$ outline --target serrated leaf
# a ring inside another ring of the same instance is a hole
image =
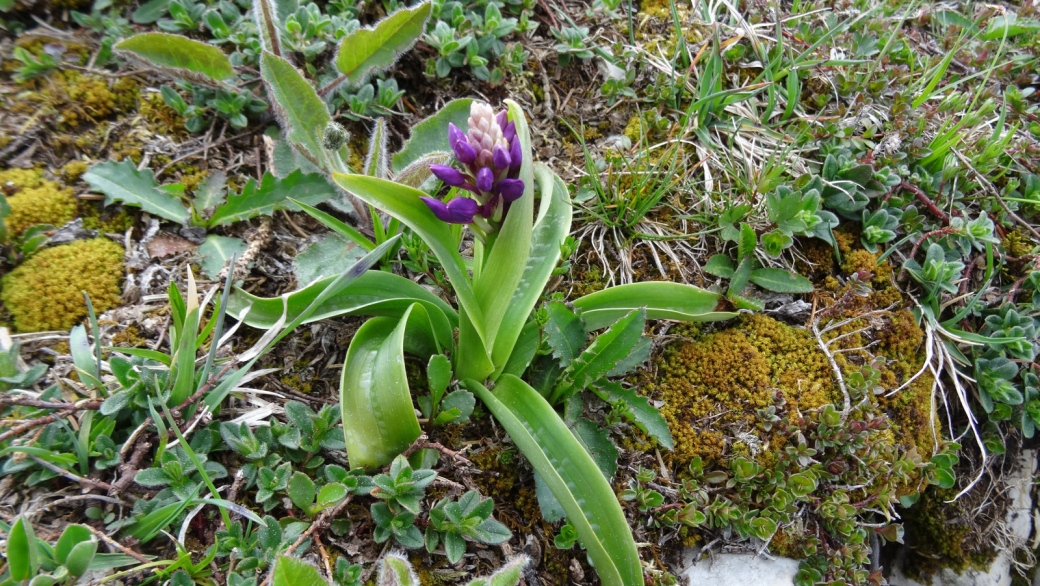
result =
[[[178,78],[219,87],[227,87],[222,81],[235,75],[230,60],[218,47],[190,39],[185,36],[154,32],[135,35],[116,44],[112,48],[124,55],[140,60],[152,67],[168,73]]]
[[[604,476],[609,482],[617,472],[617,461],[619,453],[616,447],[610,439],[607,431],[599,428],[596,424],[586,418],[581,418],[571,428],[576,438],[590,455]]]
[[[673,439],[666,421],[660,413],[649,401],[645,396],[639,395],[632,389],[627,389],[615,382],[600,380],[591,385],[590,389],[602,399],[609,403],[623,402],[629,409],[623,415],[643,431],[656,439],[658,443],[669,450],[674,449]]]
[[[197,251],[201,259],[201,270],[209,278],[215,280],[233,255],[241,256],[249,246],[240,238],[227,237],[210,234]]]
[[[333,233],[329,233],[300,252],[295,259],[293,265],[293,271],[297,281],[298,287],[304,287],[324,277],[341,274],[359,259],[369,252],[366,248],[345,239]]]
[[[792,273],[783,269],[771,268],[760,268],[752,270],[749,279],[758,286],[768,290],[780,293],[811,293],[814,289],[812,282],[803,276]]]
[[[753,257],[745,257],[739,262],[733,275],[730,280],[730,284],[726,294],[730,297],[739,294],[746,287],[751,275],[753,266],[755,263]]]
[[[179,224],[185,224],[191,216],[188,210],[183,204],[182,200],[159,188],[150,169],[138,170],[128,158],[121,162],[106,161],[93,166],[83,175],[83,179],[89,183],[93,189],[106,195],[106,205],[116,202],[138,207],[149,213]]]
[[[328,586],[328,582],[323,579],[317,569],[304,561],[284,556],[277,558],[271,579],[271,586]]]
[[[606,374],[607,377],[613,377],[622,376],[631,372],[645,363],[650,357],[653,347],[653,343],[651,339],[644,336],[639,339],[628,356],[618,363],[616,367]]]
[[[550,302],[547,306],[549,319],[545,326],[545,332],[548,343],[553,350],[553,356],[559,360],[561,366],[567,366],[580,354],[585,345],[586,335],[585,324],[578,313],[570,310],[567,306],[560,302]]]
[[[553,393],[553,402],[557,402],[585,388],[614,369],[630,354],[642,335],[645,324],[646,309],[641,308],[633,310],[615,323],[591,343],[586,350],[565,369]]]
[[[396,174],[400,174],[414,162],[431,153],[438,152],[450,152],[450,146],[448,140],[448,124],[452,123],[461,128],[465,129],[473,100],[469,98],[464,98],[450,101],[435,114],[421,121],[412,127],[410,137],[404,144],[401,150],[392,157],[393,169]]]
[[[288,198],[313,206],[325,201],[337,192],[320,174],[305,174],[300,171],[296,171],[281,179],[270,173],[264,175],[259,185],[253,180],[248,181],[239,194],[230,194],[226,202],[217,208],[207,222],[210,227],[224,225],[249,219],[261,215],[270,215],[279,209],[299,210],[298,206],[291,202]]]
[[[446,425],[450,423],[462,423],[468,420],[472,412],[475,405],[475,398],[471,392],[464,390],[459,390],[448,394],[441,402],[442,413],[437,416],[435,424],[440,425]],[[449,417],[441,417],[446,415],[449,410],[455,412]]]
[[[193,206],[198,214],[202,216],[213,209],[225,202],[227,190],[226,185],[226,172],[218,170],[212,172],[198,187],[194,193]]]
[[[394,12],[371,28],[360,28],[342,39],[336,59],[336,65],[340,72],[348,78],[350,84],[355,87],[365,82],[371,74],[388,69],[393,65],[402,54],[412,47],[423,33],[431,12],[431,3],[427,1],[410,8],[402,8]]]

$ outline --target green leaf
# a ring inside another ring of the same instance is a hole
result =
[[[347,489],[343,484],[337,483],[330,483],[322,487],[318,493],[316,504],[321,510],[337,504],[347,496]]]
[[[570,363],[564,371],[553,393],[551,402],[556,403],[585,388],[611,371],[630,354],[641,337],[645,326],[646,310],[641,308],[632,310],[624,317],[612,325],[608,330],[597,337],[580,356]]]
[[[288,197],[309,205],[316,205],[325,201],[335,194],[335,189],[320,174],[304,174],[299,169],[281,180],[269,172],[264,175],[259,186],[252,178],[247,182],[239,194],[230,194],[226,202],[215,209],[213,214],[206,223],[209,227],[225,225],[263,215],[272,215],[276,209],[286,209],[295,210],[299,208]]]
[[[108,570],[131,565],[136,565],[141,563],[139,560],[131,556],[123,554],[108,554],[102,553],[100,554],[95,554],[88,568],[89,571],[95,571]],[[151,556],[145,555],[144,558],[151,561],[156,556]]]
[[[754,229],[750,225],[743,223],[740,228],[740,239],[738,243],[738,264],[744,260],[752,258],[756,247],[757,239]]]
[[[149,32],[132,36],[114,45],[113,49],[128,57],[136,58],[148,65],[174,77],[197,83],[227,87],[219,80],[225,80],[235,75],[231,62],[221,49],[212,45],[190,39],[184,36],[155,32]]]
[[[97,551],[98,546],[98,542],[96,538],[92,536],[88,540],[77,543],[68,554],[63,564],[70,575],[77,578],[86,572]]]
[[[132,13],[131,20],[136,24],[150,24],[155,22],[166,15],[170,0],[150,0],[143,4]]]
[[[129,534],[143,543],[150,541],[185,511],[191,504],[203,485],[199,483],[192,491],[189,498],[173,502],[149,513],[130,527]]]
[[[806,278],[783,269],[771,268],[759,268],[751,271],[750,280],[757,285],[768,290],[780,293],[811,293],[814,289],[813,284]]]
[[[609,326],[628,314],[633,308],[646,308],[646,319],[669,319],[692,322],[724,320],[736,317],[736,313],[714,312],[720,296],[715,293],[693,286],[677,283],[659,281],[628,284],[599,291],[575,300],[572,305],[581,311],[589,331]]]
[[[208,278],[216,280],[218,275],[228,263],[232,256],[240,256],[247,250],[247,245],[242,239],[209,234],[197,251],[201,259],[200,263],[202,271]]]
[[[595,463],[546,400],[522,380],[510,375],[503,375],[497,382],[494,394],[472,379],[463,381],[463,386],[476,394],[486,405],[549,487],[566,512],[569,523],[574,526],[604,586],[642,586],[643,574],[638,552],[625,516],[611,487]]]
[[[436,113],[413,126],[411,130],[411,136],[404,144],[401,150],[392,157],[393,169],[396,174],[400,174],[410,165],[430,153],[451,151],[448,141],[448,124],[452,123],[461,128],[466,127],[473,99],[468,98],[452,100]]]
[[[391,551],[385,555],[382,561],[380,562],[377,583],[381,586],[419,586],[420,582],[407,559],[395,551]]]
[[[457,326],[458,316],[448,304],[421,286],[403,277],[382,271],[369,271],[360,276],[337,293],[321,303],[303,323],[307,323],[342,315],[384,316],[399,319],[412,304],[419,303],[425,307],[436,328],[437,338],[443,348],[453,344],[452,329]],[[237,289],[231,297],[228,306],[229,314],[253,327],[269,330],[280,320],[285,312],[286,321],[293,320],[333,283],[337,277],[327,277],[303,289],[274,298],[260,298]]]
[[[345,239],[353,242],[363,247],[369,251],[375,248],[376,245],[370,240],[354,228],[332,216],[316,208],[298,201],[290,197],[290,201],[297,207],[323,224],[328,228]]]
[[[539,163],[534,166],[534,175],[539,187],[541,196],[537,215],[531,235],[529,251],[523,275],[506,304],[506,311],[492,350],[492,361],[497,369],[502,370],[512,355],[523,328],[535,306],[538,302],[560,258],[561,246],[570,230],[572,215],[569,193],[563,182],[544,165]]]
[[[571,428],[575,437],[582,445],[592,458],[609,483],[617,471],[617,461],[619,453],[617,448],[610,439],[609,434],[606,430],[601,429],[594,423],[582,417]]]
[[[297,255],[293,264],[293,271],[298,284],[308,285],[324,277],[341,273],[347,269],[360,258],[366,254],[368,250],[333,233],[329,233],[310,245]]]
[[[93,535],[87,527],[77,524],[70,524],[65,529],[59,538],[55,545],[55,559],[60,564],[64,564],[69,554],[76,545],[82,542],[88,541]]]
[[[578,357],[584,348],[587,334],[585,324],[579,315],[568,308],[562,302],[550,302],[547,306],[549,319],[545,326],[545,333],[547,341],[553,350],[553,357],[557,358],[561,366],[565,367]]]
[[[315,486],[312,480],[303,472],[295,472],[291,478],[288,484],[286,491],[294,505],[300,509],[309,512],[315,498]]]
[[[260,60],[261,74],[273,102],[274,110],[281,122],[288,141],[299,153],[326,172],[346,172],[346,167],[343,162],[347,147],[342,147],[340,152],[330,153],[323,148],[323,136],[326,126],[331,119],[326,106],[313,87],[293,65],[284,59],[269,52],[264,52]],[[268,6],[266,0],[257,4]]]
[[[744,257],[739,262],[730,281],[729,287],[727,291],[727,295],[732,298],[733,296],[738,294],[745,289],[750,278],[753,266],[757,263],[753,257]]]
[[[437,417],[435,421],[435,425],[445,425],[449,424],[462,423],[468,420],[472,412],[475,405],[475,400],[473,396],[469,391],[463,390],[457,390],[445,396],[441,404],[441,412]]]
[[[481,341],[486,343],[483,315],[453,236],[448,226],[436,218],[420,197],[425,196],[424,192],[386,180],[357,175],[336,174],[333,178],[343,188],[367,203],[381,209],[401,221],[421,237],[434,253],[449,279],[462,307],[465,311]]]
[[[317,569],[304,561],[284,556],[279,556],[272,571],[271,586],[329,586],[327,581],[323,579]]]
[[[371,28],[360,28],[342,39],[336,59],[336,65],[340,72],[348,78],[350,85],[357,87],[362,84],[373,74],[390,68],[404,52],[411,48],[423,33],[431,12],[431,3],[427,1],[410,8],[402,8],[394,12]]]
[[[611,404],[621,402],[629,408],[622,414],[643,431],[656,439],[658,443],[669,450],[675,449],[668,425],[660,413],[645,396],[639,395],[632,389],[627,389],[614,382],[599,379],[588,388],[602,399]]]
[[[452,372],[450,360],[443,354],[438,354],[431,357],[428,363],[427,370],[428,383],[432,394],[438,401],[451,382]]]
[[[106,195],[105,206],[117,201],[127,205],[136,206],[149,213],[179,224],[184,224],[189,220],[190,214],[180,198],[174,196],[158,187],[151,170],[145,169],[138,171],[129,159],[125,159],[121,162],[108,161],[94,165],[83,175],[83,179],[91,185],[93,189]]]
[[[734,276],[735,268],[729,256],[725,254],[717,254],[712,256],[704,266],[703,271],[709,274],[729,279]]]
[[[361,326],[351,341],[343,367],[340,390],[340,399],[346,447],[351,467],[369,469],[383,466],[405,450],[422,433],[414,411],[404,363],[404,341],[410,316],[415,312],[425,312],[420,304],[413,304],[398,320],[382,317],[372,318]]]
[[[514,586],[519,583],[524,569],[529,562],[528,556],[519,556],[509,561],[489,578],[487,580],[488,586]]]
[[[11,528],[8,538],[6,555],[10,577],[19,581],[27,580],[35,576],[39,568],[39,560],[35,537],[31,523],[19,516]]]

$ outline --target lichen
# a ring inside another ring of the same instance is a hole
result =
[[[66,330],[88,314],[82,291],[88,294],[96,311],[101,312],[118,305],[120,298],[120,281],[123,275],[123,248],[104,237],[46,249],[36,254],[5,276],[0,283],[0,299],[13,317],[16,328],[20,331]]]
[[[61,226],[75,217],[77,206],[73,191],[68,188],[61,188],[57,183],[43,179],[39,172],[34,172],[35,176],[28,176],[18,169],[0,172],[0,184],[9,195],[7,202],[10,207],[10,215],[4,220],[10,237],[16,237],[32,226],[43,224]]]

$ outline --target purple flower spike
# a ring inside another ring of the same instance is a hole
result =
[[[446,184],[455,187],[461,187],[466,181],[466,177],[459,171],[447,165],[432,164],[428,167],[435,176]]]
[[[490,192],[494,185],[494,174],[490,168],[484,167],[478,171],[476,179],[476,185],[479,190],[483,192]]]
[[[477,213],[479,206],[474,200],[467,198],[456,198],[446,204],[436,199],[427,197],[420,197],[438,219],[447,223],[468,224],[472,222],[475,214]]]
[[[507,142],[512,143],[516,135],[516,126],[514,122],[510,122],[503,128],[503,136]]]
[[[519,140],[513,140],[511,146],[510,158],[511,162],[510,167],[510,172],[515,173],[519,171],[522,161],[522,154],[520,142]]]
[[[499,170],[505,170],[509,168],[511,164],[511,157],[509,152],[504,148],[500,146],[496,146],[493,155],[493,160],[495,167]]]
[[[502,179],[496,187],[498,193],[507,203],[514,201],[522,196],[524,192],[524,182],[519,179]]]
[[[508,115],[507,110],[504,109],[496,114],[496,120],[501,128],[506,128],[508,121]]]

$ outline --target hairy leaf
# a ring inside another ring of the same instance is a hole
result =
[[[404,52],[411,48],[423,33],[431,12],[431,3],[427,1],[416,6],[399,9],[371,28],[360,28],[342,39],[336,59],[336,65],[340,72],[346,76],[352,86],[357,86],[365,82],[373,74],[390,68]]]
[[[411,135],[404,144],[400,152],[393,155],[392,160],[394,173],[401,174],[409,165],[430,153],[437,152],[450,152],[450,146],[448,140],[448,124],[452,123],[461,128],[466,127],[471,105],[473,100],[469,98],[455,99],[448,103],[436,113],[413,126],[411,130]]]
[[[223,88],[227,86],[222,81],[235,75],[232,65],[225,53],[217,47],[179,35],[154,32],[135,35],[116,44],[112,48],[126,56],[138,59],[150,66],[165,72],[176,78]]]

